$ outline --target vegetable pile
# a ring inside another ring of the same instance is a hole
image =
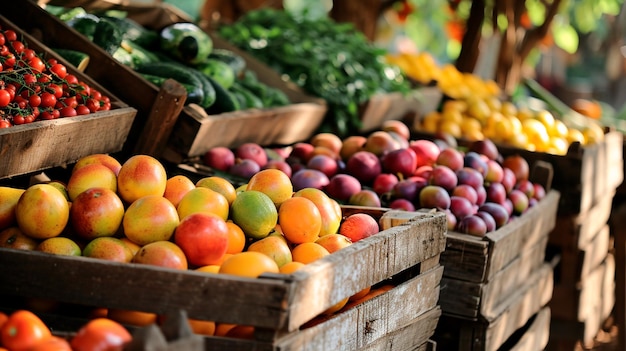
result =
[[[214,48],[212,38],[194,23],[181,22],[171,24],[157,30],[145,27],[127,16],[126,12],[114,10],[88,14],[83,8],[62,8],[46,7],[50,11],[111,55],[114,59],[138,72],[147,80],[160,87],[166,79],[171,78],[176,80],[184,86],[188,93],[186,103],[193,103],[199,105],[210,115],[254,108],[264,108],[288,105],[290,102],[282,90],[271,87],[259,81],[255,73],[246,69],[246,63],[244,59],[229,50]]]
[[[87,114],[110,109],[111,105],[109,97],[103,95],[96,89],[81,81],[74,75],[67,72],[67,67],[53,58],[46,59],[45,53],[41,53],[29,48],[26,42],[12,29],[0,28],[0,129],[41,120],[49,120],[61,117],[70,117]]]
[[[385,51],[372,45],[363,34],[357,31],[351,23],[338,23],[329,18],[310,20],[299,20],[285,11],[264,8],[258,10],[250,11],[233,24],[220,27],[219,34],[229,41],[288,77],[311,94],[326,100],[329,105],[329,114],[325,120],[321,131],[328,131],[343,135],[354,134],[360,126],[359,106],[367,101],[373,94],[389,92],[406,92],[410,89],[408,82],[397,67],[387,64],[384,57]]]

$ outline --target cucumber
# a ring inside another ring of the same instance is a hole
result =
[[[54,51],[70,63],[76,67],[79,72],[84,72],[89,63],[90,57],[85,53],[80,51],[68,49],[55,48]]]
[[[207,76],[218,82],[220,85],[226,89],[228,89],[232,86],[235,81],[235,73],[231,66],[219,60],[209,58],[200,64],[196,66],[198,70]]]
[[[96,25],[94,34],[93,35],[93,43],[99,46],[111,55],[112,55],[120,48],[123,37],[123,33],[120,28],[116,26],[113,22],[105,18],[100,18]]]
[[[229,90],[236,93],[244,98],[244,102],[245,103],[241,104],[247,108],[263,108],[264,106],[263,101],[249,90],[239,83],[235,82]]]
[[[135,67],[142,64],[156,62],[160,61],[159,57],[153,53],[147,50],[141,46],[134,42],[129,40],[123,40],[121,45],[128,51],[132,58],[133,63],[133,67]]]
[[[179,22],[164,27],[160,32],[160,45],[161,49],[173,57],[177,58],[186,64],[195,65],[205,60],[211,52],[213,48],[213,43],[208,34],[195,24],[187,22]]]
[[[134,70],[141,74],[147,74],[165,78],[171,78],[176,80],[184,86],[188,93],[186,103],[195,103],[199,105],[204,101],[204,92],[202,83],[193,72],[190,72],[190,69],[179,64],[168,62],[154,62],[140,65]]]
[[[101,18],[91,14],[85,13],[86,14],[77,15],[66,21],[66,24],[85,36],[91,41],[92,41],[95,33],[97,25]]]
[[[113,54],[113,58],[122,64],[131,68],[135,66],[134,64],[132,55],[124,48],[123,47],[119,47]]]
[[[204,96],[202,101],[199,105],[205,109],[209,107],[216,102],[216,93],[215,88],[210,80],[201,72],[194,68],[189,67],[188,70],[197,77],[201,84]]]
[[[239,77],[243,74],[246,67],[246,62],[244,58],[227,49],[213,49],[211,53],[207,58],[221,61],[229,65],[232,69],[235,75],[235,76]]]
[[[217,82],[208,76],[207,78],[212,84],[215,90],[216,95],[216,99],[214,103],[210,107],[204,110],[210,115],[213,114],[218,114],[228,112],[236,111],[241,109],[241,105],[238,100],[237,97],[226,89],[225,89]]]

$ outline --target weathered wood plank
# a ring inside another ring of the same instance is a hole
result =
[[[610,235],[610,228],[606,224],[581,250],[575,249],[573,250],[564,248],[560,251],[561,259],[560,263],[555,268],[558,272],[557,280],[559,284],[574,286],[578,283],[585,281],[591,273],[593,269],[597,267],[602,263],[609,253]]]
[[[515,345],[509,349],[511,351],[545,350],[550,334],[550,308],[545,307],[539,311],[525,333]]]

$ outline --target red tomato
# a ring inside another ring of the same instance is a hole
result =
[[[0,119],[0,129],[2,128],[6,128],[11,127],[11,123],[7,120],[3,119]]]
[[[46,91],[41,94],[41,101],[40,106],[43,107],[54,107],[57,102],[57,99],[54,94],[51,93]]]
[[[14,116],[13,117],[13,124],[16,125],[20,125],[25,123],[25,120],[23,116],[21,115],[16,115]]]
[[[4,35],[8,41],[13,41],[17,40],[17,33],[14,31],[9,29],[9,30],[4,31]]]
[[[63,95],[63,88],[59,85],[52,83],[48,85],[48,89],[45,90],[52,92],[56,98],[57,99],[61,98]]]
[[[16,62],[16,60],[15,56],[11,53],[7,53],[6,55],[3,55],[5,58],[3,65],[5,68],[10,67],[14,67]]]
[[[87,100],[86,105],[92,113],[97,112],[100,108],[100,102],[97,100],[93,98],[91,98]]]
[[[36,56],[36,52],[32,49],[28,48],[25,48],[22,54],[22,59],[27,60],[27,61],[31,59]]]
[[[20,41],[19,41],[16,40],[11,42],[11,47],[13,48],[14,52],[18,54],[22,53],[25,49],[25,45]]]
[[[47,61],[47,63],[51,66],[52,66],[58,63],[58,61],[57,60],[53,58],[49,58]]]
[[[39,73],[44,71],[46,67],[44,62],[38,57],[36,56],[28,60],[28,65],[35,71]]]
[[[75,108],[70,106],[67,106],[60,109],[60,116],[63,117],[72,117],[77,115],[77,112]]]
[[[41,96],[37,95],[38,94],[34,94],[30,96],[29,96],[28,100],[31,107],[37,107],[41,105],[42,100]]]
[[[0,331],[2,327],[5,324],[8,319],[8,315],[6,313],[2,312],[0,312]],[[5,120],[0,120],[0,122],[4,121]]]
[[[78,80],[76,76],[72,74],[67,74],[65,78],[68,83],[69,84],[71,85],[78,84]]]
[[[0,33],[0,45],[5,45],[6,41],[6,39],[4,35],[5,34]]]
[[[60,78],[62,79],[66,77],[67,73],[67,70],[65,65],[59,63],[55,63],[50,67],[50,71]]]
[[[24,84],[29,86],[37,82],[37,78],[35,74],[30,74],[28,73],[23,75]]]
[[[7,107],[11,100],[11,94],[5,89],[0,89],[0,107]]]
[[[19,310],[10,314],[8,319],[0,330],[0,334],[2,345],[8,349],[14,351],[19,351],[26,350],[35,345],[42,340],[51,336],[50,330],[40,318],[30,311],[24,310]]]
[[[100,92],[97,90],[92,88],[91,91],[91,97],[97,100],[101,100],[102,96]]]
[[[119,323],[107,318],[94,318],[82,327],[72,339],[70,343],[73,351],[115,351],[123,349],[123,345],[131,341],[132,337],[126,328]]]
[[[85,105],[81,104],[76,107],[76,111],[77,115],[86,115],[91,113],[90,109]]]

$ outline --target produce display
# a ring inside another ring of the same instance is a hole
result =
[[[526,82],[528,89],[546,104],[545,108],[531,109],[526,101],[516,103],[502,98],[500,89],[494,81],[483,79],[474,74],[460,72],[451,64],[438,65],[429,54],[429,53],[410,54],[388,55],[387,60],[401,68],[408,76],[423,84],[427,84],[434,81],[446,96],[439,109],[420,118],[416,118],[412,127],[415,131],[433,134],[447,134],[457,138],[471,141],[489,139],[499,144],[534,151],[564,155],[572,143],[577,142],[583,145],[589,145],[603,140],[604,132],[600,124],[595,120],[587,118],[568,107],[532,80]]]
[[[0,28],[0,128],[4,128],[39,121],[90,114],[99,111],[109,110],[111,106],[110,99],[99,91],[67,71],[67,67],[55,59],[33,49],[12,29]]]
[[[502,157],[494,143],[487,139],[473,142],[467,149],[462,150],[442,140],[411,139],[409,127],[401,121],[391,120],[384,123],[382,129],[365,136],[350,136],[343,139],[333,133],[317,133],[310,141],[297,143],[287,148],[271,149],[264,148],[259,145],[247,143],[234,150],[222,147],[210,149],[203,157],[204,164],[217,170],[248,180],[262,169],[278,169],[289,175],[296,191],[303,188],[316,188],[325,192],[329,197],[342,204],[391,208],[412,211],[422,208],[435,208],[447,213],[449,230],[480,236],[497,229],[522,214],[545,196],[546,191],[543,185],[529,181],[530,166],[526,160],[518,155]]]
[[[320,130],[339,134],[345,136],[360,130],[359,107],[377,93],[400,92],[409,92],[408,82],[397,68],[386,63],[384,59],[385,51],[374,46],[349,23],[338,23],[326,18],[311,20],[298,20],[287,12],[265,8],[248,12],[234,23],[220,27],[218,31],[225,39],[254,56],[287,77],[312,95],[325,99],[329,106],[329,112]]]
[[[160,87],[166,79],[173,78],[183,85],[188,93],[186,103],[193,103],[199,105],[209,114],[217,114],[253,108],[265,108],[288,105],[290,100],[283,92],[261,82],[253,71],[248,70],[244,59],[229,50],[214,48],[212,38],[194,23],[174,23],[158,30],[145,28],[119,11],[106,11],[102,13],[88,13],[80,7],[68,9],[48,6],[47,9],[109,53],[113,58],[135,70],[147,80]],[[74,51],[58,50],[71,62],[84,63],[84,57]]]
[[[93,154],[83,158],[74,164],[68,179],[35,184],[23,189],[5,186],[0,189],[0,247],[36,251],[60,255],[79,256],[131,264],[146,264],[175,269],[255,278],[266,272],[289,274],[306,265],[381,231],[378,221],[372,215],[361,212],[343,216],[339,203],[317,188],[294,188],[291,178],[278,169],[266,169],[256,173],[243,185],[236,187],[227,179],[217,176],[203,177],[194,183],[189,177],[179,174],[168,176],[164,167],[157,159],[147,155],[134,155],[122,163],[108,154]],[[132,324],[156,321],[157,314],[123,310],[108,310],[107,318]],[[324,314],[338,312],[351,298],[347,298]],[[355,301],[361,301],[370,289],[350,297]],[[131,317],[141,313],[142,318]]]

